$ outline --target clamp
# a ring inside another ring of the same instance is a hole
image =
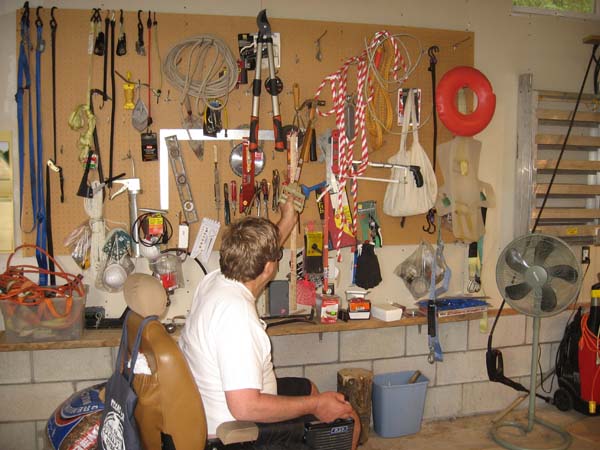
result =
[[[258,148],[259,120],[260,97],[262,88],[261,83],[262,57],[263,47],[266,46],[269,72],[269,77],[265,81],[265,87],[267,91],[271,96],[273,113],[273,124],[275,143],[275,149],[278,151],[284,151],[285,147],[285,139],[283,135],[278,95],[283,90],[283,84],[280,78],[275,75],[275,68],[272,33],[271,28],[266,15],[266,10],[261,10],[257,16],[258,35],[257,39],[256,62],[255,75],[252,88],[253,93],[249,140],[249,150],[254,153]]]

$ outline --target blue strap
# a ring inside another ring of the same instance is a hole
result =
[[[35,212],[37,228],[36,233],[36,258],[38,265],[41,269],[48,269],[48,263],[45,251],[47,249],[46,220],[45,214],[44,191],[43,149],[42,124],[41,101],[41,54],[43,50],[42,25],[39,21],[36,26],[37,32],[36,59],[36,117],[37,139],[37,169],[36,167],[37,177],[35,178],[36,192],[36,203],[34,211]],[[46,286],[48,283],[48,276],[44,273],[40,273],[38,282],[40,286]],[[32,189],[35,182],[32,181]]]
[[[22,219],[25,149],[25,134],[24,100],[25,90],[30,92],[31,82],[30,67],[28,57],[28,51],[30,43],[29,36],[29,26],[28,19],[24,16],[21,22],[21,40],[19,49],[18,70],[18,88],[16,96],[17,105],[19,161],[20,211],[19,218]],[[36,198],[37,192],[35,184],[34,146],[32,116],[31,99],[30,93],[28,99],[29,127],[29,152],[31,187],[31,197],[32,211],[35,213]],[[25,230],[30,233],[35,227],[35,218],[34,224],[31,230]]]

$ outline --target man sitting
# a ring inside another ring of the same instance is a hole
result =
[[[276,274],[283,244],[295,225],[296,215],[292,203],[289,199],[281,208],[281,219],[277,226],[265,218],[247,217],[230,225],[223,235],[220,253],[220,269],[207,274],[196,289],[190,312],[179,342],[201,393],[207,418],[208,434],[215,434],[217,426],[225,421],[240,420],[267,423],[287,421],[293,419],[331,421],[341,418],[354,418],[353,450],[357,448],[360,431],[360,422],[357,414],[339,392],[320,392],[312,382],[303,378],[290,378],[276,379],[271,358],[271,347],[264,323],[259,319],[256,308],[256,300]]]

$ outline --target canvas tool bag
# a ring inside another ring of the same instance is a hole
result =
[[[399,151],[388,159],[388,163],[409,166],[419,166],[423,179],[423,185],[418,187],[415,179],[409,171],[400,167],[392,168],[391,179],[400,181],[397,183],[389,183],[384,196],[383,212],[388,215],[396,217],[402,217],[423,214],[433,207],[437,194],[437,183],[431,162],[419,141],[413,91],[412,88],[407,96]],[[409,128],[412,122],[412,134],[413,138],[411,148],[407,149],[406,142]]]
[[[126,357],[128,353],[127,325],[128,317],[125,319],[114,373],[109,379],[106,386],[105,405],[100,428],[98,434],[98,450],[137,450],[142,448],[137,425],[135,420],[134,413],[137,402],[137,396],[132,386],[134,374],[134,369],[138,354],[143,330],[146,324],[152,320],[157,320],[157,316],[149,316],[143,320],[138,330],[129,363],[127,365]]]

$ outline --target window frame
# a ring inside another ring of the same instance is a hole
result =
[[[600,0],[595,0],[595,13],[582,13],[567,11],[554,10],[541,8],[517,6],[511,3],[511,15],[542,15],[560,17],[582,20],[600,21]]]

